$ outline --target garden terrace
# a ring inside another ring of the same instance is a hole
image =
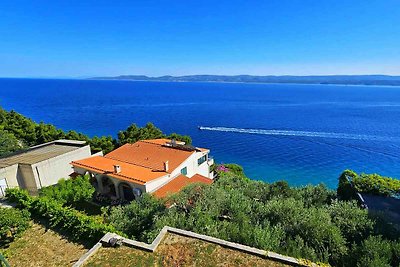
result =
[[[206,236],[200,235],[190,232],[172,228],[165,227],[155,241],[150,245],[123,238],[122,245],[116,248],[108,246],[106,241],[117,235],[106,235],[102,240],[105,246],[99,247],[97,251],[93,250],[93,255],[84,255],[91,257],[85,262],[81,261],[73,266],[104,266],[268,266],[273,267],[284,266],[306,266],[306,262],[302,263],[293,258],[263,251]],[[308,262],[309,266],[318,266],[318,265]]]
[[[7,260],[11,266],[39,266],[43,267],[52,266],[69,266],[85,253],[86,249],[83,245],[71,242],[52,230],[48,229],[41,225],[32,222],[32,227],[25,231],[22,236],[13,241],[8,248],[1,251],[7,256]]]

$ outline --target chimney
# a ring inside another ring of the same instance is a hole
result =
[[[165,161],[164,164],[164,171],[167,172],[169,171],[169,161]]]
[[[114,173],[120,173],[121,171],[121,166],[119,165],[114,165]]]

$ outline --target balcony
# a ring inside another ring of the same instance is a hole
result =
[[[214,159],[212,157],[208,157],[207,164],[210,166],[214,164]]]

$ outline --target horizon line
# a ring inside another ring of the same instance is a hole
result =
[[[94,75],[72,76],[0,76],[0,79],[79,79],[102,78],[111,78],[127,76],[141,76],[150,78],[173,77],[199,76],[225,76],[229,77],[242,76],[265,77],[323,77],[346,76],[375,76],[400,77],[400,73],[398,74],[383,74],[376,73],[372,74],[309,74],[305,75],[285,74],[261,74],[263,75],[255,74],[191,74],[173,75],[169,74],[161,75],[132,74],[105,75]]]

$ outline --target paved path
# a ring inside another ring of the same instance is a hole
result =
[[[2,199],[0,199],[0,207],[11,208],[15,207],[15,204],[7,202],[6,200]]]

